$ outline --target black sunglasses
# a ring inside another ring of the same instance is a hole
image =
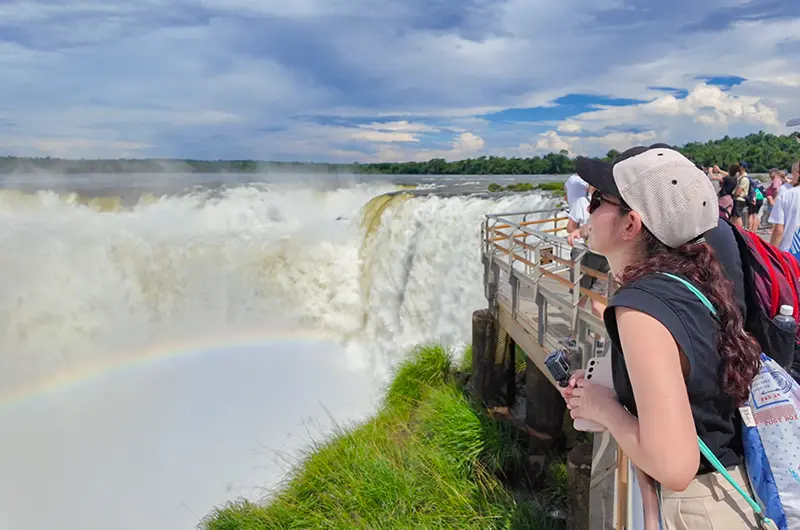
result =
[[[600,207],[603,202],[619,207],[622,211],[630,211],[630,208],[625,205],[624,203],[613,200],[609,200],[607,195],[597,188],[592,194],[589,205],[588,210],[589,214],[593,213],[596,209]]]

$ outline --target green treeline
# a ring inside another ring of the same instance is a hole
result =
[[[250,160],[218,160],[214,161],[166,159],[73,160],[52,158],[0,157],[0,175],[16,172],[93,173],[250,173],[269,172],[348,173],[412,175],[417,174],[566,174],[574,172],[574,160],[564,151],[526,158],[485,156],[449,162],[442,158],[436,158],[423,162],[348,164],[290,162],[270,162]],[[745,159],[750,166],[750,172],[763,173],[774,167],[786,169],[800,157],[800,145],[793,135],[776,135],[760,132],[741,138],[724,138],[703,143],[693,142],[685,145],[679,149],[696,162],[705,166],[718,165],[723,168]],[[619,153],[611,149],[603,159],[610,160]]]

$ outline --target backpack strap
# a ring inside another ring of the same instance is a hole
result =
[[[774,316],[778,313],[779,305],[780,293],[777,279],[777,275],[772,264],[766,248],[763,242],[759,236],[748,231],[742,231],[750,240],[756,248],[756,250],[766,266],[770,279],[770,290],[771,312],[770,316]]]
[[[784,254],[782,251],[778,250],[777,254],[778,260],[792,292],[793,306],[793,316],[797,321],[798,313],[798,294],[796,291],[793,279],[792,271]]]
[[[716,319],[717,315],[717,312],[713,305],[703,293],[696,288],[693,284],[686,280],[676,275],[670,273],[662,272],[659,273],[663,275],[675,280],[679,281],[681,283],[696,296],[711,313]]]
[[[794,288],[795,281],[800,281],[800,264],[798,264],[797,258],[793,255],[791,253],[787,253],[785,257],[787,261],[792,272],[792,275],[789,277],[790,283]],[[800,308],[795,307],[795,313],[794,317],[797,321],[800,315]],[[800,300],[800,293],[798,293],[798,297]]]
[[[773,529],[777,530],[777,525],[769,518],[764,513],[761,507],[730,475],[721,463],[699,436],[697,438],[700,452],[708,461],[733,487],[746,501],[751,507],[759,518],[762,528],[767,529]],[[716,318],[717,312],[707,297],[692,284],[686,280],[673,274],[664,272],[659,273],[680,282],[692,292]]]

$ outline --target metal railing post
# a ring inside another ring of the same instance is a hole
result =
[[[517,313],[519,302],[519,288],[520,290],[519,280],[514,270],[511,270],[509,276],[509,282],[511,286],[512,302],[512,318],[515,319],[517,318]]]
[[[537,242],[534,246],[534,253],[533,260],[534,268],[532,272],[532,277],[534,285],[534,298],[537,298],[539,295],[539,283],[541,276],[541,255],[540,242]]]
[[[544,342],[547,330],[547,300],[539,293],[536,297],[536,302],[538,309],[538,335],[537,339],[540,346],[544,346]]]
[[[571,256],[571,266],[572,264],[571,277],[573,282],[572,301],[571,328],[577,339],[578,335],[579,337],[577,327],[578,313],[581,297],[581,293],[580,288],[583,275],[584,274],[581,268],[581,261],[585,253],[579,251]]]

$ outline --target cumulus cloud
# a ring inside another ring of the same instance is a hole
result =
[[[566,121],[559,125],[557,131],[565,133],[577,133],[581,131],[582,127],[578,122],[570,120],[571,121]]]
[[[777,111],[764,103],[758,97],[735,96],[724,91],[718,87],[699,84],[693,88],[685,98],[679,99],[672,95],[663,96],[647,103],[622,107],[612,107],[576,116],[575,120],[591,124],[601,123],[606,126],[611,125],[631,125],[644,122],[660,117],[685,117],[696,123],[726,126],[735,121],[741,121],[771,128],[778,127]]]
[[[0,4],[0,136],[18,139],[0,148],[12,154],[60,154],[72,140],[76,156],[109,156],[132,151],[141,155],[211,158],[241,157],[351,161],[403,155],[416,159],[434,153],[507,153],[521,145],[600,149],[623,133],[651,131],[680,142],[732,132],[745,133],[763,128],[776,131],[789,114],[800,114],[796,95],[800,58],[800,3],[759,0],[677,1],[668,7],[651,0],[565,0],[559,3],[522,0],[425,1],[421,0],[230,0],[51,1],[13,0]],[[556,106],[553,100],[570,93],[636,98],[650,102],[629,107],[600,108],[534,126],[486,121],[485,114],[528,106]],[[748,80],[728,91],[697,83],[700,77],[739,75]],[[684,100],[653,89],[657,85],[692,91]]]
[[[435,158],[443,158],[448,161],[468,158],[479,156],[485,145],[485,141],[481,137],[469,132],[465,132],[458,135],[451,143],[449,148],[437,149],[405,150],[394,147],[381,146],[371,155],[366,157],[366,161],[377,162],[426,161]]]
[[[607,106],[577,115],[553,130],[548,130],[517,146],[516,152],[538,154],[565,150],[572,154],[599,155],[612,148],[619,150],[635,145],[651,143],[658,141],[677,144],[690,140],[724,134],[735,127],[745,132],[749,127],[779,133],[784,125],[778,120],[778,111],[756,97],[743,95],[736,96],[717,87],[699,83],[684,98],[679,99],[672,95],[665,95],[644,103],[625,106]]]

